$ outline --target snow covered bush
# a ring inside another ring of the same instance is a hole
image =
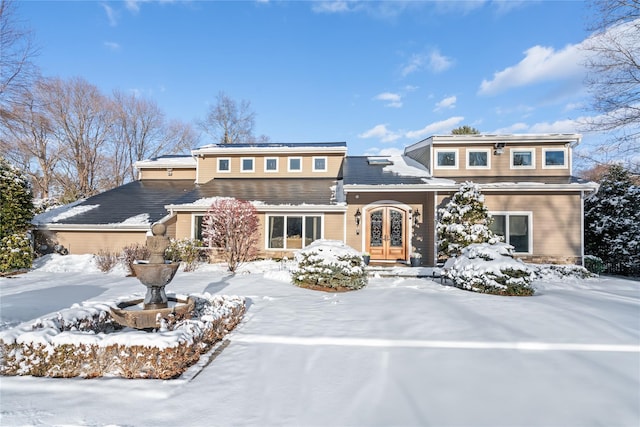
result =
[[[33,256],[31,248],[31,243],[27,234],[34,212],[32,192],[28,179],[22,172],[0,156],[0,272],[31,267]]]
[[[231,198],[216,198],[203,218],[202,223],[202,229],[203,239],[209,248],[220,248],[227,263],[229,271],[235,272],[240,265],[255,258],[259,236],[259,221],[255,207],[249,202]]]
[[[135,273],[132,267],[131,267],[136,260],[148,260],[151,255],[149,248],[144,244],[136,243],[127,246],[123,248],[122,253],[122,261],[123,265],[129,269],[130,275],[135,276]]]
[[[94,257],[95,263],[98,268],[101,272],[108,272],[112,270],[118,262],[119,258],[117,253],[105,250],[100,250]]]
[[[340,291],[357,290],[367,285],[367,276],[365,270],[365,264],[361,253],[339,241],[327,240],[317,240],[305,248],[296,252],[295,259],[297,266],[291,271],[293,283],[298,286],[314,289]]]
[[[521,261],[513,258],[513,247],[504,243],[489,244],[484,242],[469,245],[463,249],[460,255],[455,259],[446,275],[457,287],[476,292],[503,295],[531,296],[535,292],[531,286],[534,270]]]
[[[55,377],[85,377],[118,376],[126,378],[151,378],[168,379],[175,378],[199,360],[200,356],[208,351],[240,322],[246,310],[246,302],[243,297],[205,294],[191,295],[196,301],[193,317],[174,323],[168,322],[165,328],[152,332],[140,330],[124,330],[110,316],[110,307],[118,302],[104,303],[89,302],[60,311],[50,316],[0,331],[0,375],[25,375]]]
[[[25,269],[30,268],[32,265],[33,256],[30,237],[28,237],[27,233],[17,233],[5,236],[0,239],[0,272],[6,272],[14,270]]]
[[[590,255],[585,255],[584,262],[586,269],[591,272],[595,274],[600,274],[605,271],[606,268],[602,259],[596,256]]]
[[[206,256],[207,251],[204,247],[203,242],[197,239],[192,239],[187,238],[183,239],[171,239],[170,245],[165,252],[165,259],[175,262],[182,262],[184,266],[184,271],[187,272],[195,271],[197,267],[203,260]]]
[[[602,179],[598,192],[585,200],[585,248],[587,253],[599,257],[608,265],[619,265],[619,272],[625,274],[640,274],[640,186],[635,184],[629,172],[619,165],[612,165]]]
[[[484,203],[484,197],[481,193],[478,185],[472,182],[464,182],[446,205],[438,210],[439,219],[437,225],[439,253],[444,256],[457,256],[463,248],[473,243],[496,243],[502,240],[501,236],[497,236],[489,229],[492,219]]]

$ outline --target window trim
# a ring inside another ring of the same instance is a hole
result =
[[[299,173],[303,171],[303,161],[301,156],[290,156],[287,158],[287,162],[288,172],[290,172]],[[300,168],[298,169],[291,169],[291,160],[293,160],[295,159],[299,160],[300,164]]]
[[[217,158],[217,172],[220,173],[231,173],[231,158],[225,157],[220,157],[222,158]],[[228,169],[226,170],[221,169],[220,166],[220,162],[223,160],[227,160],[228,162]]]
[[[320,217],[320,237],[317,239],[324,239],[325,231],[325,217],[324,213],[301,213],[291,212],[289,213],[273,213],[265,214],[264,229],[264,247],[266,251],[283,251],[298,250],[301,248],[287,248],[287,241],[286,237],[287,225],[287,217],[302,217],[302,248],[306,247],[304,238],[306,230],[306,217]],[[269,246],[270,242],[269,227],[270,219],[273,217],[283,217],[285,218],[283,230],[283,248],[273,248]]]
[[[466,168],[469,169],[491,169],[491,151],[493,150],[487,149],[476,149],[470,148],[466,150],[467,157],[466,155]],[[470,165],[470,154],[475,152],[483,152],[487,154],[487,165],[482,166],[478,166]]]
[[[535,148],[510,148],[510,169],[516,169],[514,170],[523,169],[536,169],[536,152]],[[514,155],[518,152],[527,152],[531,153],[531,165],[523,165],[525,166],[518,165],[514,165]]]
[[[279,158],[277,157],[265,157],[264,160],[264,172],[267,173],[278,173],[279,171]],[[271,170],[267,169],[267,165],[269,160],[275,160],[275,169]]]
[[[542,161],[542,169],[568,169],[568,152],[567,148],[562,147],[560,148],[543,148]],[[564,152],[564,164],[560,165],[546,165],[546,154],[549,152]]]
[[[455,170],[459,169],[459,149],[455,148],[456,149],[448,148],[434,148],[434,169],[444,169]],[[451,152],[455,154],[455,160],[454,165],[450,166],[446,165],[438,165],[438,154],[441,153],[451,153]]]
[[[241,173],[250,173],[255,172],[255,158],[253,157],[242,157],[240,160],[240,167]],[[248,169],[244,169],[244,161],[246,160],[251,160],[252,164],[252,168],[250,170]]]
[[[528,226],[528,252],[516,252],[514,247],[514,254],[519,255],[533,255],[533,212],[531,211],[489,211],[489,213],[492,217],[500,215],[505,217],[505,226],[506,234],[508,234],[509,226],[509,216],[527,216],[528,218],[527,226]],[[505,243],[509,244],[509,235],[503,236],[505,239]]]
[[[313,156],[312,159],[312,171],[315,172],[327,172],[328,170],[328,157],[326,156]],[[318,159],[323,159],[324,161],[324,168],[322,169],[317,169],[316,166],[316,160],[320,160]]]

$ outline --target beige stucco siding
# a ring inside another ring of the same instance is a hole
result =
[[[199,159],[198,173],[199,177],[198,182],[203,183],[215,178],[301,178],[305,177],[320,178],[329,177],[334,178],[339,175],[344,156],[341,154],[325,154],[285,155],[264,155],[266,154],[253,155],[245,153],[241,155],[209,156]],[[315,157],[321,157],[326,158],[327,170],[323,172],[313,170],[313,162]],[[288,171],[289,157],[301,158],[302,162],[302,171]],[[243,158],[253,158],[254,168],[253,172],[245,172],[241,171],[241,163]],[[273,159],[277,159],[278,171],[265,171],[265,158]],[[218,158],[230,160],[230,170],[227,172],[218,172]]]
[[[571,193],[548,193],[542,192],[493,194],[484,190],[486,208],[493,213],[508,212],[532,213],[532,229],[533,233],[532,254],[526,257],[532,260],[566,262],[579,261],[582,253],[581,242],[582,227],[581,208],[581,194],[577,192]],[[438,200],[438,206],[444,206],[449,197],[439,193]]]
[[[70,254],[96,254],[101,251],[118,253],[125,247],[134,244],[145,244],[146,240],[146,231],[137,232],[133,231],[50,231],[45,230],[38,232],[47,236],[49,241],[59,244],[66,248]]]
[[[168,172],[166,168],[159,168],[155,169],[148,168],[144,168],[139,171],[139,179],[152,180],[195,180],[196,174],[195,168],[173,168],[171,172]]]
[[[494,144],[481,145],[475,144],[473,145],[433,145],[434,157],[433,175],[439,177],[458,177],[462,176],[469,177],[512,176],[516,177],[521,176],[569,176],[571,169],[571,160],[570,149],[561,144],[555,145],[507,144],[500,155],[495,154]],[[533,150],[535,163],[535,168],[511,167],[511,161],[512,150],[528,150]],[[560,150],[565,152],[566,167],[543,167],[546,150]],[[436,165],[438,151],[456,151],[458,156],[458,168],[441,168]],[[468,167],[468,155],[469,151],[484,151],[488,152],[490,167],[486,168]]]
[[[433,226],[433,205],[434,195],[430,192],[395,192],[360,193],[356,192],[349,193],[347,197],[346,228],[346,244],[360,251],[366,251],[366,232],[367,222],[366,211],[380,205],[395,206],[407,209],[411,212],[407,214],[406,235],[408,239],[408,253],[416,251],[423,255],[423,265],[433,265],[434,257]],[[358,208],[362,214],[362,221],[359,234],[356,233],[355,214]],[[413,215],[419,210],[420,216],[415,224]]]

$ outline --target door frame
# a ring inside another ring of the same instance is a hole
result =
[[[394,200],[380,200],[363,206],[362,211],[362,247],[368,250],[367,241],[369,222],[369,215],[372,210],[388,207],[403,211],[404,221],[404,227],[405,239],[403,243],[405,255],[405,261],[408,261],[411,251],[411,243],[413,240],[413,227],[411,226],[413,209],[407,204]],[[384,260],[388,262],[394,262],[392,261]],[[372,260],[376,260],[375,258],[371,258]]]

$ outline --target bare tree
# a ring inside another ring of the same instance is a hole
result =
[[[589,29],[595,33],[583,44],[587,54],[585,64],[588,70],[587,83],[592,99],[591,108],[600,114],[588,120],[586,129],[601,132],[605,132],[613,136],[612,146],[606,148],[613,149],[624,157],[630,158],[640,153],[640,0],[592,0],[593,20]]]
[[[137,96],[133,93],[127,94],[117,90],[113,93],[114,123],[114,137],[111,150],[115,179],[113,185],[120,185],[127,181],[135,179],[134,163],[144,159],[156,157],[162,154],[177,154],[189,151],[196,143],[197,138],[192,128],[188,125],[178,121],[167,122],[164,114],[154,101]]]
[[[55,170],[60,158],[60,146],[53,136],[53,130],[51,121],[44,108],[45,101],[42,97],[41,82],[37,82],[32,91],[23,91],[20,97],[21,101],[12,105],[11,111],[5,110],[2,137],[0,141],[0,150],[30,177],[34,190],[34,197],[49,198],[51,188],[55,181]]]
[[[37,74],[37,69],[32,60],[37,52],[33,44],[30,31],[22,26],[16,15],[15,3],[10,0],[0,0],[0,112],[11,109],[9,105],[20,99],[20,93],[29,88],[32,80]]]
[[[253,133],[255,118],[255,114],[251,109],[249,101],[244,100],[239,103],[229,97],[224,92],[219,92],[217,96],[217,104],[211,106],[205,119],[199,123],[201,128],[218,142],[223,144],[244,143],[253,142],[254,138]]]
[[[113,122],[110,100],[99,91],[97,87],[80,78],[65,80],[54,78],[43,83],[43,96],[47,99],[46,110],[50,118],[53,133],[61,146],[61,157],[58,178],[67,200],[90,196],[101,190],[109,177],[101,167],[101,163],[108,157],[105,147],[110,135]]]

